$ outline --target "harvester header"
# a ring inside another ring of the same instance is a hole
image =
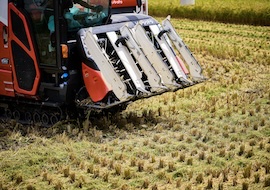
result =
[[[38,122],[45,124],[52,124],[71,115],[78,110],[110,110],[114,111],[138,99],[154,96],[168,91],[172,91],[191,86],[204,80],[201,67],[172,25],[168,16],[160,25],[153,17],[132,11],[126,13],[126,7],[142,7],[146,1],[129,1],[121,13],[121,6],[115,5],[121,1],[113,1],[113,9],[110,0],[94,0],[90,2],[81,0],[67,1],[51,0],[1,0],[0,45],[0,104],[1,112],[8,118]],[[113,14],[113,10],[118,12]]]

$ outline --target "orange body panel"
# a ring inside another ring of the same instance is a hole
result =
[[[8,47],[8,36],[7,32],[8,30],[7,26],[5,26],[1,21],[0,23],[0,38],[1,36],[0,45],[0,69],[2,69],[11,70],[10,61],[9,63],[10,57],[10,55]],[[4,60],[4,64],[3,62]]]
[[[11,3],[9,3],[9,18],[11,18],[11,10],[15,12],[20,18],[23,22],[27,36],[27,37],[30,47],[29,49],[20,41],[12,31],[12,26],[11,19],[9,19],[9,43],[12,41],[16,42],[34,61],[34,63],[36,74],[32,90],[28,91],[20,88],[18,82],[16,74],[12,52],[10,47],[10,50],[12,70],[13,74],[14,83],[14,87],[15,91],[22,94],[27,95],[33,96],[36,95],[40,79],[40,73],[38,64],[34,48],[33,44],[35,43],[32,40],[31,35],[32,35],[28,27],[27,21],[26,20],[23,14]]]
[[[10,96],[14,97],[15,95],[13,87],[12,76],[12,72],[7,70],[4,70],[0,69],[0,95]]]
[[[112,5],[112,8],[116,8],[127,7],[135,7],[137,5],[137,1],[135,0],[113,0],[111,1]]]
[[[6,26],[1,22],[0,23],[0,34],[1,38],[0,43],[0,95],[9,96],[10,96],[14,97],[15,95],[14,91],[11,67],[10,63],[10,59],[11,59],[8,47],[8,27]]]
[[[84,82],[85,85],[88,93],[93,101],[96,102],[100,101],[107,95],[110,90],[105,81],[100,71],[92,69],[85,64],[83,62],[82,66],[82,70]]]

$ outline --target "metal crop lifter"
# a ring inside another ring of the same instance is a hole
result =
[[[159,76],[157,72],[153,67],[142,50],[137,43],[134,38],[132,33],[133,33],[132,29],[131,29],[127,26],[123,26],[120,30],[121,33],[127,45],[132,53],[133,56],[135,57],[143,71],[147,76],[147,79],[151,88],[151,92],[160,92],[165,90],[167,88],[161,83],[161,79]]]
[[[117,36],[115,32],[107,32],[106,34],[110,41],[112,45],[122,62],[125,68],[134,84],[138,92],[135,92],[136,95],[140,93],[139,92],[145,93],[149,93],[145,88],[145,86],[141,78],[142,78],[142,74],[138,69],[135,62],[134,61],[126,47],[121,44],[118,44],[117,41],[119,37]]]
[[[146,32],[143,26],[139,24],[137,24],[134,28],[134,34],[133,32],[134,37],[142,49],[145,55],[151,63],[156,70],[157,72],[160,76],[164,85],[171,89],[172,88],[173,89],[180,86],[174,81],[174,77],[173,75],[170,71],[167,66],[163,61],[161,56],[158,54],[156,49],[153,44],[149,38],[146,34]]]
[[[101,73],[109,87],[120,101],[124,101],[128,100],[131,96],[127,93],[126,85],[122,82],[120,78],[115,71],[110,60],[107,56],[104,49],[101,48],[97,41],[98,40],[97,36],[92,34],[91,29],[91,28],[88,30],[81,30],[80,37],[84,45],[86,55],[90,58],[94,60],[100,70]],[[89,91],[90,96],[95,92],[93,91]],[[84,33],[82,32],[85,31]]]
[[[170,21],[170,17],[167,17],[162,23],[164,30],[168,35],[170,39],[174,44],[179,52],[185,60],[189,67],[190,74],[192,77],[194,81],[198,81],[205,80],[204,76],[202,74],[202,69],[200,65],[193,55],[189,49],[175,30]]]
[[[163,38],[159,35],[161,31],[158,25],[151,25],[149,27],[155,38],[155,39],[159,45],[164,54],[167,59],[167,63],[168,63],[171,70],[174,74],[176,78],[175,80],[179,83],[182,84],[184,83],[184,86],[188,86],[192,84],[192,82],[188,80],[186,75],[182,69],[177,59],[176,55],[174,51],[170,46],[165,38]]]

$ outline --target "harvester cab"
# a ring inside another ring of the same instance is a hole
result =
[[[174,29],[168,17],[160,24],[153,18],[145,14],[125,13],[112,14],[111,0],[91,0],[91,4],[88,0],[68,0],[64,1],[56,0],[1,0],[0,31],[0,106],[7,117],[12,118],[39,121],[45,124],[54,123],[65,117],[70,107],[83,110],[96,109],[101,110],[118,108],[137,99],[148,97],[190,86],[204,80],[201,67],[181,38]],[[142,6],[145,1],[138,0],[135,5]]]

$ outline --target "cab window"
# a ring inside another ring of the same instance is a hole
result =
[[[56,66],[56,57],[54,48],[51,43],[51,33],[48,27],[49,21],[49,19],[53,16],[54,12],[54,9],[52,5],[53,1],[54,0],[24,0],[24,9],[28,12],[32,22],[36,40],[40,61],[40,65],[52,66]]]

